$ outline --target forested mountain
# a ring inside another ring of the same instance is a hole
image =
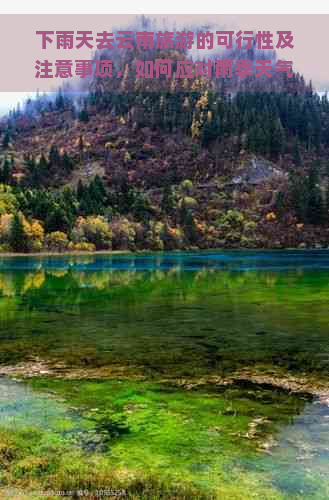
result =
[[[288,80],[286,73],[273,73],[273,77],[220,79],[200,77],[189,79],[137,79],[126,69],[137,61],[138,53],[124,52],[114,62],[123,68],[123,79],[94,79],[84,82],[85,88],[78,93],[61,90],[55,95],[38,96],[2,119],[0,126],[0,218],[0,249],[6,251],[137,249],[161,250],[183,248],[329,246],[329,104],[327,96],[319,97],[298,73]],[[172,51],[148,54],[149,58],[163,57],[172,59],[175,63],[188,55]],[[257,51],[255,47],[241,58],[269,58],[268,54]],[[237,54],[233,51],[229,57],[236,59]],[[107,58],[105,51],[100,57]]]

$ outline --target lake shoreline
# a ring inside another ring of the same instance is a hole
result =
[[[133,252],[129,250],[104,250],[100,251],[95,251],[91,252],[87,251],[78,251],[56,252],[35,252],[25,253],[21,252],[17,253],[13,252],[8,252],[0,253],[0,258],[3,257],[49,257],[54,256],[58,257],[65,256],[73,256],[96,255],[116,255],[127,254],[131,255],[135,253],[145,253],[144,251],[138,252]]]
[[[54,256],[58,257],[73,256],[79,256],[108,255],[108,256],[115,255],[131,255],[129,256],[148,254],[160,254],[166,253],[174,254],[190,252],[212,252],[237,252],[241,251],[246,252],[254,252],[258,251],[265,252],[277,252],[298,251],[302,252],[315,251],[328,251],[329,248],[319,248],[315,247],[303,248],[296,247],[278,248],[262,248],[227,247],[223,248],[209,248],[205,249],[191,248],[172,250],[154,250],[150,249],[138,250],[107,250],[85,251],[72,251],[56,252],[52,251],[38,252],[31,252],[27,253],[21,252],[0,252],[0,258],[4,257],[8,258],[17,257],[50,257]]]

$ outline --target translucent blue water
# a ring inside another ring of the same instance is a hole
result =
[[[278,250],[274,251],[252,250],[234,251],[169,252],[152,254],[99,254],[91,255],[39,256],[0,257],[0,270],[72,269],[77,270],[134,270],[138,271],[179,269],[189,271],[194,271],[202,269],[221,269],[233,271],[268,270],[282,271],[292,269],[329,269],[329,250]]]

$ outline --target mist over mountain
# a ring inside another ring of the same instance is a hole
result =
[[[329,246],[329,105],[326,95],[319,96],[298,72],[290,78],[283,72],[273,72],[272,77],[218,78],[213,77],[175,78],[177,62],[193,59],[193,72],[198,54],[175,50],[134,50],[97,51],[92,58],[112,58],[115,71],[122,71],[122,78],[88,78],[78,85],[66,84],[55,93],[37,95],[12,111],[0,121],[1,160],[0,177],[0,244],[3,251],[13,251],[130,249],[134,250],[227,247],[264,247]],[[173,60],[173,71],[170,78],[136,79],[134,70],[137,59],[154,60],[162,58]],[[223,51],[206,55],[214,61],[221,59],[276,59],[276,54],[259,51],[254,44],[251,49]],[[143,17],[132,31],[154,31],[150,20]]]

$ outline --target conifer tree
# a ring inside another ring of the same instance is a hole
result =
[[[306,216],[309,223],[316,225],[322,224],[324,221],[324,210],[321,190],[319,184],[319,162],[313,162],[310,168],[308,178],[308,196]]]
[[[9,147],[10,141],[10,135],[8,130],[7,130],[4,135],[2,142],[2,145],[3,149],[7,149]]]
[[[293,155],[293,159],[296,166],[300,166],[301,164],[301,159],[299,146],[298,139],[296,139],[294,144]]]
[[[172,187],[167,183],[164,188],[161,203],[161,208],[165,213],[169,215],[173,212],[175,205],[175,201]]]
[[[197,240],[197,232],[196,225],[191,211],[188,207],[187,208],[185,203],[183,201],[180,213],[181,223],[184,228],[185,233],[188,240],[190,244],[195,244]]]
[[[9,184],[11,179],[11,166],[9,160],[6,158],[3,163],[2,167],[0,170],[0,183]]]
[[[25,234],[23,225],[21,217],[17,212],[13,218],[11,225],[9,239],[9,243],[13,251],[18,252],[23,252],[27,251],[26,235]]]

